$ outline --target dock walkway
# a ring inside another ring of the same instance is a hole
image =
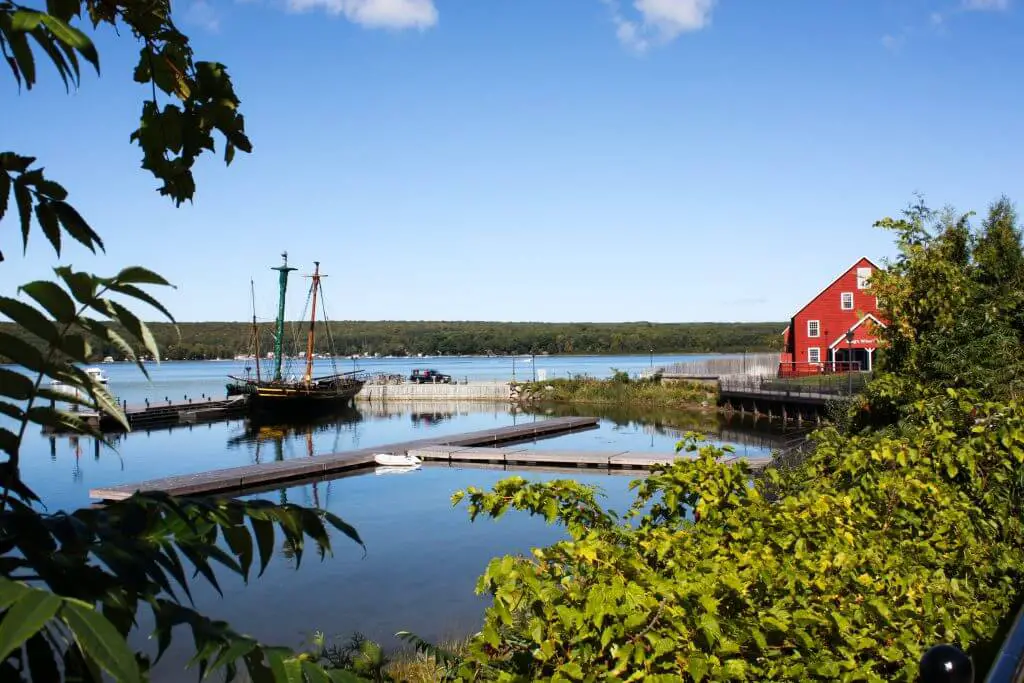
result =
[[[495,448],[465,447],[435,445],[408,451],[409,455],[415,456],[425,461],[437,461],[453,463],[480,462],[508,465],[542,465],[565,468],[644,469],[670,464],[678,459],[692,457],[685,453],[653,453],[645,451],[628,451],[537,450],[525,447]],[[745,458],[733,454],[723,458],[722,462],[730,464],[742,459],[753,467],[763,467],[771,461],[770,455],[753,458]]]
[[[161,491],[174,495],[241,494],[250,489],[285,483],[292,480],[323,476],[373,464],[375,453],[405,454],[412,450],[433,446],[473,447],[509,445],[598,427],[598,417],[567,417],[542,420],[530,423],[460,434],[448,437],[436,437],[345,452],[304,458],[262,463],[192,474],[173,476],[137,483],[90,490],[90,498],[102,500],[123,500],[136,492]]]

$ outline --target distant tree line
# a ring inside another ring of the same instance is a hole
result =
[[[767,351],[780,348],[783,322],[731,323],[540,323],[389,321],[331,321],[329,330],[318,324],[315,352],[328,354],[332,350],[339,355],[374,354],[397,356],[423,354],[427,355],[590,354],[617,354],[642,353]],[[151,323],[150,328],[165,358],[176,360],[227,358],[254,352],[255,346],[251,324],[243,322],[178,323],[176,334],[173,324]],[[285,352],[289,354],[305,350],[307,323],[290,322],[286,324]],[[273,349],[272,324],[259,324],[257,338],[260,356]],[[97,360],[107,356],[119,359],[123,356],[113,345],[96,342],[93,355]],[[19,334],[12,324],[0,323],[0,328],[13,334]]]

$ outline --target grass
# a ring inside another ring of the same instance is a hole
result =
[[[717,393],[715,387],[696,382],[674,382],[662,384],[660,377],[640,379],[631,379],[623,373],[617,373],[610,379],[597,379],[583,376],[522,384],[519,388],[520,401],[526,403],[539,403],[543,402],[659,406],[691,409],[716,405]]]
[[[385,672],[395,681],[402,681],[408,683],[433,683],[443,680],[445,671],[444,666],[436,660],[434,656],[413,650],[402,650],[395,653],[386,667]],[[460,657],[465,654],[470,638],[441,642],[439,648]]]

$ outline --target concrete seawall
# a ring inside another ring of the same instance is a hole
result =
[[[357,401],[381,402],[390,401],[509,401],[511,397],[510,383],[494,381],[495,382],[473,382],[465,384],[418,384],[406,383],[394,385],[388,384],[367,384],[356,397]]]

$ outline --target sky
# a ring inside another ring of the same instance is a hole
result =
[[[250,319],[250,280],[255,280],[257,316],[272,320],[276,304],[276,267],[284,250],[299,269],[290,283],[289,318],[301,314],[313,260],[322,262],[327,315],[333,320],[652,321],[656,322],[785,320],[862,255],[879,262],[894,255],[891,235],[872,226],[877,219],[899,213],[919,191],[932,206],[981,211],[1001,194],[1024,201],[1024,54],[1024,11],[1015,0],[244,0],[180,0],[174,4],[178,25],[190,35],[198,58],[224,62],[233,78],[255,151],[238,155],[229,169],[213,154],[196,164],[196,200],[179,208],[156,193],[157,182],[140,168],[141,152],[128,141],[149,90],[130,80],[139,47],[128,33],[97,32],[103,75],[86,74],[79,89],[67,95],[54,72],[43,69],[41,86],[20,94],[10,78],[2,95],[3,148],[36,156],[108,245],[100,258],[77,246],[66,248],[59,262],[109,275],[126,265],[144,265],[166,276],[178,289],[158,293],[179,321]],[[24,258],[11,214],[2,221],[1,290],[50,274],[57,260],[37,229]]]

